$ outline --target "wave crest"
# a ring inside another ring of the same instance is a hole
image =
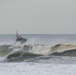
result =
[[[76,44],[58,44],[54,46],[50,46],[37,44],[34,45],[30,44],[25,44],[23,45],[14,46],[12,45],[4,45],[0,46],[0,55],[1,55],[7,58],[8,61],[19,61],[33,58],[41,56],[50,55],[69,55],[69,56],[73,55],[76,56],[75,52],[76,54]],[[69,52],[70,50],[71,52]],[[72,54],[70,53],[72,52]]]

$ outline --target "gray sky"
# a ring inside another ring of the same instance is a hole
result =
[[[13,33],[17,30],[20,32],[18,33],[31,34],[76,34],[76,0],[0,0],[0,34],[6,33],[8,34]]]

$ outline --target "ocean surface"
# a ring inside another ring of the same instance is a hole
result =
[[[76,35],[74,34],[21,34],[22,37],[27,39],[28,40],[24,43],[18,42],[16,42],[16,38],[15,34],[0,34],[0,61],[1,63],[5,62],[9,63],[7,62],[26,62],[39,63],[43,63],[50,64],[48,63],[52,64],[50,63],[55,64],[76,64]]]
[[[24,44],[24,41],[16,41],[16,37],[15,34],[0,34],[0,75],[51,75],[49,74],[54,75],[76,75],[76,35],[70,34],[21,34],[22,37],[27,39],[27,40]]]

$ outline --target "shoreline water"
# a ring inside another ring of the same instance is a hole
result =
[[[0,75],[51,75],[49,74],[54,75],[76,75],[76,65],[72,64],[71,65],[65,64],[48,64],[34,63],[28,62],[26,63],[0,63]]]

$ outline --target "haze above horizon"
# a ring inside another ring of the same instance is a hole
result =
[[[18,30],[20,34],[76,34],[76,0],[0,0],[0,34],[15,34],[16,30]]]

